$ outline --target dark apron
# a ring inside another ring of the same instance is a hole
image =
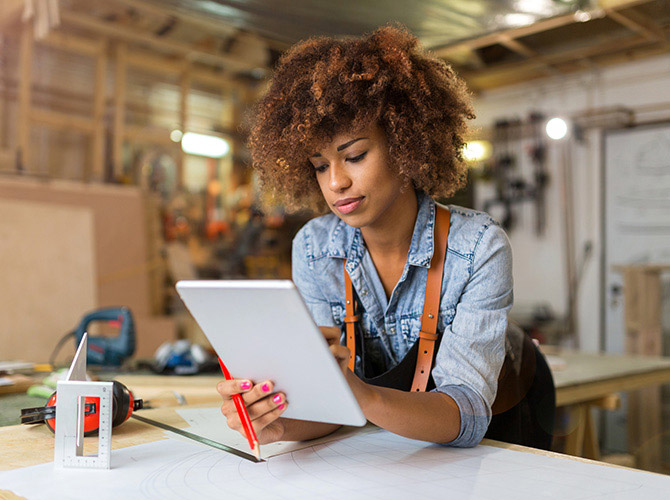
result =
[[[498,392],[492,407],[493,415],[485,437],[490,439],[542,449],[550,450],[554,426],[555,404],[555,390],[552,376],[544,357],[531,340],[520,328],[510,322],[506,332],[506,355],[498,381]],[[356,351],[360,354],[362,373],[361,379],[368,384],[407,391],[411,388],[418,355],[419,338],[398,364],[383,373],[375,373],[366,362],[365,344],[360,329],[360,323],[356,323]],[[436,359],[443,333],[439,333],[431,367]],[[431,373],[425,391],[430,391],[436,387]]]

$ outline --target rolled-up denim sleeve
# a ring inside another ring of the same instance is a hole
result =
[[[436,390],[452,397],[459,407],[461,418],[460,432],[456,439],[447,444],[452,446],[469,447],[477,445],[484,436],[491,419],[491,407],[496,396],[498,376],[504,359],[507,316],[513,301],[512,257],[510,244],[506,235],[499,226],[492,224],[484,230],[474,248],[470,277],[458,302],[453,320],[445,329],[432,373],[436,386]]]
[[[292,279],[308,308],[315,323],[319,326],[336,326],[331,307],[329,303],[322,292],[322,285],[318,283],[315,266],[315,260],[308,257],[310,245],[310,238],[307,227],[303,227],[295,237],[292,244]]]

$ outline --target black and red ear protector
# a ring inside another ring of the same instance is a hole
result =
[[[116,427],[130,418],[132,412],[143,408],[143,399],[135,399],[131,391],[123,384],[117,381],[113,381],[112,427]],[[55,433],[56,421],[56,407],[57,393],[53,392],[45,407],[27,408],[21,410],[21,424],[32,424],[45,423],[51,431]],[[99,397],[85,397],[84,436],[97,435],[99,424],[99,415],[98,411],[99,403]]]

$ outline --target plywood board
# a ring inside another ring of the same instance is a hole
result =
[[[136,187],[78,183],[65,181],[41,181],[18,179],[0,179],[0,199],[7,199],[49,203],[54,206],[77,207],[91,209],[94,218],[93,237],[93,249],[90,253],[95,256],[97,306],[102,307],[127,305],[135,315],[151,315],[147,273],[151,265],[148,261],[145,226],[145,214],[142,192]]]
[[[0,199],[0,267],[2,271],[2,285],[0,289],[0,315],[2,322],[0,329],[0,357],[7,359],[23,359],[38,362],[47,361],[51,352],[62,335],[72,330],[85,312],[94,308],[97,302],[97,293],[95,279],[93,211],[89,208],[57,206],[52,204]]]

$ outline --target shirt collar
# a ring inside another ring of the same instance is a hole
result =
[[[422,191],[416,191],[418,207],[417,216],[408,255],[408,263],[411,265],[429,268],[434,249],[433,239],[436,207],[433,199]],[[350,272],[360,264],[365,250],[364,243],[360,229],[351,227],[340,219],[329,235],[329,241],[327,249],[327,256],[335,258],[347,258],[347,267]]]

